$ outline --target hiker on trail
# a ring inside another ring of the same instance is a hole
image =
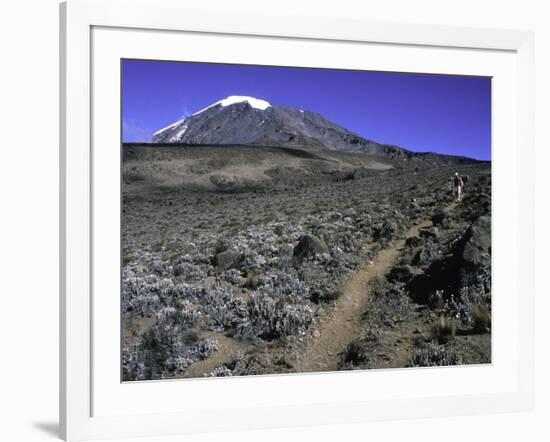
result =
[[[464,186],[464,181],[462,177],[457,173],[459,172],[455,172],[454,176],[451,178],[453,194],[456,197],[456,201],[460,201],[462,199],[462,195]]]

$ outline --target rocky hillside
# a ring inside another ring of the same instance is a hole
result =
[[[373,156],[323,150],[323,159],[297,157],[297,152],[282,152],[273,148],[134,146],[124,153],[122,244],[123,381],[180,377],[229,376],[394,367],[491,363],[490,209],[491,193],[490,165],[481,163],[464,166],[417,167],[374,168],[370,163],[353,170],[344,169],[346,162],[374,161]],[[456,171],[469,178],[463,201],[454,205],[447,179]],[[365,270],[372,284],[349,284]],[[347,306],[356,304],[365,308],[350,312]]]

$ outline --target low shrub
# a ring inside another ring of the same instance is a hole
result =
[[[193,324],[198,317],[198,313],[190,303],[183,303],[176,308],[169,307],[160,310],[156,316],[156,323],[141,336],[140,340],[129,348],[124,350],[122,355],[123,375],[124,380],[143,380],[164,378],[172,376],[185,369],[194,361],[204,359],[217,349],[217,342],[213,337],[200,342],[198,336],[192,328]]]
[[[216,243],[214,249],[214,253],[216,254],[221,253],[226,251],[230,248],[231,244],[227,239],[223,238],[219,238]]]
[[[472,319],[473,327],[473,331],[480,334],[489,332],[491,329],[491,313],[487,305],[483,303],[481,304],[472,304],[468,305],[470,314]]]
[[[462,357],[454,351],[442,345],[430,343],[425,347],[416,349],[409,361],[409,367],[445,366],[458,365],[462,364]]]
[[[353,366],[357,366],[369,362],[369,355],[359,341],[355,341],[350,343],[347,348],[343,355],[342,360],[345,367],[349,365]]]
[[[440,344],[444,344],[454,337],[456,333],[456,325],[452,319],[442,316],[432,325],[431,332],[432,340],[436,341]]]
[[[228,377],[232,376],[232,372],[227,366],[223,365],[218,367],[217,367],[211,372],[206,374],[205,376],[210,377]]]
[[[164,240],[160,239],[153,243],[151,247],[152,251],[156,252],[160,252],[162,249],[164,245]]]
[[[275,299],[268,294],[262,291],[257,291],[252,294],[247,304],[248,316],[248,320],[240,324],[237,331],[238,335],[249,337],[261,337],[259,338],[270,340],[284,336],[304,334],[313,319],[313,310],[307,304],[293,304],[282,299]]]
[[[122,265],[124,266],[136,260],[135,256],[131,255],[124,255],[122,259]]]

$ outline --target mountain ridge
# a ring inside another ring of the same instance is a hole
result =
[[[395,159],[405,159],[441,156],[448,158],[454,156],[428,152],[414,152],[395,145],[380,143],[363,137],[325,118],[320,113],[284,106],[272,105],[267,101],[245,96],[230,96],[212,104],[189,116],[154,133],[152,144],[215,145],[247,145],[303,147],[325,148],[330,150],[375,155],[381,155]],[[455,157],[464,160],[478,161],[465,157]]]

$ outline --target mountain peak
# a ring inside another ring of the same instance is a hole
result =
[[[264,110],[272,106],[267,101],[248,96],[238,96],[234,95],[218,101],[194,113],[193,115],[197,115],[212,107],[219,105],[223,107],[229,106],[237,103],[246,102],[253,108],[260,110]]]
[[[323,147],[327,149],[375,154],[403,154],[403,150],[399,148],[380,144],[362,137],[326,119],[319,114],[297,108],[273,105],[266,101],[248,96],[230,96],[212,104],[188,117],[156,132],[153,137],[153,143],[171,143],[205,145],[222,145],[226,144],[245,145],[302,146]],[[246,102],[245,106],[231,106]]]

